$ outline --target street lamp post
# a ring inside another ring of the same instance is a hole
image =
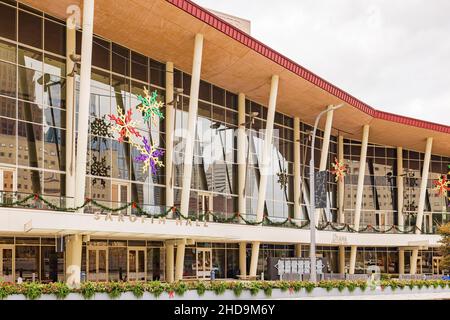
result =
[[[311,156],[309,168],[310,184],[310,214],[309,212],[310,227],[310,281],[315,282],[317,281],[316,274],[317,273],[316,266],[316,241],[315,237],[316,233],[315,216],[315,205],[314,166],[314,150],[316,134],[317,129],[319,121],[322,115],[336,109],[340,108],[344,105],[342,104],[325,109],[316,116],[314,128],[312,133],[311,146]]]

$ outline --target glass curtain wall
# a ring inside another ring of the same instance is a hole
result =
[[[369,225],[378,226],[381,228],[395,224],[397,220],[396,209],[397,188],[396,183],[397,172],[396,167],[396,149],[393,148],[369,144],[367,149],[367,153],[363,191],[362,207],[360,225],[362,227]],[[357,141],[344,139],[344,158],[349,169],[349,173],[345,178],[344,202],[345,218],[345,223],[354,224],[354,211],[356,203],[356,196],[360,163],[361,142]]]
[[[123,142],[116,141],[119,136],[117,132],[104,135],[101,131],[93,129],[92,124],[111,124],[108,115],[112,114],[117,117],[132,110],[133,119],[137,119],[137,128],[140,135],[146,138],[149,143],[157,145],[160,149],[165,150],[165,134],[163,126],[163,120],[144,122],[142,113],[135,108],[139,104],[138,95],[144,96],[144,87],[151,92],[157,91],[157,101],[165,101],[165,65],[136,52],[130,50],[115,43],[94,36],[91,80],[90,121],[91,126],[88,144],[89,148],[87,164],[88,180],[86,186],[86,196],[98,200],[107,206],[118,207],[130,202],[137,202],[145,211],[153,213],[160,213],[165,211],[164,186],[165,174],[164,167],[158,169],[155,175],[149,170],[143,172],[142,168],[143,164],[134,160],[140,153],[126,137]],[[77,48],[78,54],[81,47],[81,32],[77,32]],[[126,213],[130,213],[130,209]]]
[[[65,196],[65,102],[65,28],[63,22],[44,15],[43,13],[26,7],[20,4],[12,5],[0,2],[0,134],[1,138],[0,151],[0,167],[8,181],[2,183],[0,191],[5,192],[17,191],[20,198],[32,193],[45,194],[51,202],[60,205],[60,196]]]
[[[300,143],[301,153],[300,157],[301,167],[301,176],[304,183],[301,194],[301,205],[303,209],[304,219],[308,218],[307,214],[308,210],[305,199],[309,199],[309,171],[311,156],[311,143],[313,127],[307,124],[300,122]],[[320,214],[319,221],[337,221],[337,202],[336,198],[337,190],[337,185],[334,176],[328,173],[327,192],[327,206],[324,210],[320,210]],[[324,132],[317,129],[314,150],[314,167],[317,172],[319,169]],[[330,137],[329,151],[327,160],[326,169],[328,172],[332,169],[331,165],[337,157],[337,137],[332,135]]]
[[[237,129],[238,125],[237,102],[237,95],[201,80],[200,84],[197,126],[194,138],[194,154],[189,205],[191,215],[210,211],[220,215],[230,216],[236,212],[237,204]],[[190,81],[190,75],[175,69],[174,80],[174,87],[183,89],[183,94],[178,101],[175,116],[174,159],[175,206],[179,206],[181,202],[181,192],[183,172],[184,149],[188,118]]]
[[[271,159],[270,166],[266,174],[268,175],[265,200],[265,214],[271,217],[284,219],[293,214],[293,119],[276,111],[271,152]],[[267,108],[252,101],[246,100],[246,122],[250,124],[250,114],[254,112],[258,113],[251,126],[247,125],[247,140],[248,144],[246,152],[247,172],[246,191],[247,201],[246,215],[255,219],[258,199],[259,186],[261,174],[260,166],[264,146],[267,112]]]

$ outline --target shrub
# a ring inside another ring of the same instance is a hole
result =
[[[241,294],[244,288],[244,284],[241,282],[235,282],[237,283],[233,283],[232,288],[233,291],[236,297],[239,297]]]
[[[136,298],[141,298],[143,296],[145,289],[143,284],[139,282],[135,283],[131,286],[131,290]]]
[[[212,282],[211,285],[212,290],[216,293],[214,294],[220,295],[224,293],[226,291],[227,287],[226,283],[221,281],[219,282]]]
[[[201,281],[197,283],[196,284],[196,291],[199,296],[203,296],[206,290],[206,286],[203,281],[202,283]]]
[[[112,282],[107,286],[107,290],[108,296],[112,298],[113,299],[115,299],[121,296],[122,292],[122,287],[120,283],[118,282]]]
[[[55,296],[59,299],[65,299],[68,295],[70,293],[70,289],[67,285],[66,283],[58,282],[54,284],[55,291],[54,292]]]
[[[315,287],[316,286],[315,283],[311,282],[305,282],[304,287],[305,288],[307,293],[311,293]]]
[[[320,281],[319,283],[319,287],[324,288],[325,288],[327,292],[331,291],[335,286],[335,282],[333,281]]]
[[[4,282],[0,282],[0,299],[4,299],[10,295],[16,293],[15,287],[13,284]]]
[[[188,290],[188,285],[184,282],[179,281],[172,288],[175,293],[180,296],[183,296],[186,291]]]
[[[84,282],[81,286],[81,292],[82,296],[86,299],[91,299],[94,295],[96,292],[96,286],[91,282]]]
[[[158,281],[154,281],[156,282],[150,282],[148,286],[148,291],[152,293],[155,297],[159,297],[165,290],[165,287]]]
[[[40,297],[42,293],[42,285],[34,282],[30,283],[27,283],[23,285],[23,293],[27,299],[31,299],[32,300],[36,299]]]

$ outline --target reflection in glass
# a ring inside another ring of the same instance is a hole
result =
[[[0,139],[2,143],[0,145],[0,163],[16,164],[16,120],[13,120],[0,117]]]
[[[45,168],[63,171],[65,170],[65,139],[63,139],[66,133],[65,130],[60,129],[53,127],[45,126],[44,131],[44,160]]]
[[[93,70],[91,77],[91,87],[90,110],[90,115],[100,118],[107,115],[111,113],[110,110],[111,99],[110,96],[111,91],[109,74],[97,70]]]
[[[42,159],[43,143],[43,129],[41,125],[34,124],[18,121],[18,164],[33,167],[43,167]]]
[[[33,103],[22,101],[18,101],[18,118],[19,120],[23,120],[29,122],[34,122],[40,124],[42,124],[43,118],[43,113],[42,106]]]
[[[5,62],[0,62],[0,80],[1,84],[0,89],[0,94],[9,96],[14,97],[16,96],[16,66]]]
[[[43,85],[38,81],[41,77],[43,73],[22,67],[18,67],[19,82],[18,85],[18,98],[21,99],[34,102],[38,104],[42,104],[43,96]]]
[[[25,197],[29,194],[34,193],[41,193],[41,175],[39,171],[35,170],[24,169],[18,168],[17,171],[17,190],[21,198]]]
[[[16,46],[10,43],[6,42],[0,40],[0,60],[4,60],[9,62],[13,62],[13,64],[16,60]],[[1,31],[1,26],[0,29]],[[1,22],[1,18],[0,20]]]

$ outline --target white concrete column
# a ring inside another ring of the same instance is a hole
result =
[[[75,15],[72,15],[67,18],[66,25],[66,70],[67,74],[66,79],[66,143],[66,164],[65,162],[66,170],[66,207],[74,207],[75,189],[76,184],[75,179],[75,163],[76,159],[75,154],[75,145],[74,141],[75,133],[75,91],[75,76],[68,76],[74,68],[74,63],[70,57],[71,54],[76,55],[76,20]]]
[[[240,275],[242,276],[246,276],[247,274],[247,268],[246,253],[246,249],[247,243],[245,242],[240,242],[239,245],[239,265]]]
[[[302,215],[301,212],[301,163],[300,154],[301,150],[300,141],[300,120],[298,117],[294,117],[294,166],[293,170],[294,176],[294,219],[300,219]]]
[[[250,267],[249,275],[253,277],[256,276],[257,271],[258,261],[259,252],[260,242],[252,242],[251,260]]]
[[[338,190],[338,222],[341,223],[345,223],[344,201],[345,201],[344,197],[345,191],[345,184],[344,179],[339,179],[337,184]],[[338,135],[338,161],[344,161],[344,138],[342,135]]]
[[[174,129],[174,106],[176,102],[174,100],[174,67],[172,62],[166,62],[166,88],[165,92],[166,112],[165,117],[166,139],[165,164],[166,178],[165,182],[166,188],[165,192],[166,196],[166,207],[169,208],[174,205],[173,173],[173,151]],[[168,216],[171,218],[173,214],[170,212]]]
[[[344,274],[345,272],[345,246],[339,246],[339,273]]]
[[[66,283],[71,287],[78,287],[80,284],[81,269],[82,253],[82,235],[71,235],[66,237],[65,241],[66,249],[65,247]]]
[[[402,147],[397,147],[397,207],[398,213],[397,211],[398,219],[398,226],[403,227],[404,225],[403,209],[404,203],[404,177],[402,176],[403,172],[403,151]]]
[[[350,254],[349,274],[354,274],[355,270],[356,262],[357,246],[356,245],[352,245],[351,247]]]
[[[429,172],[430,162],[432,149],[433,137],[428,137],[426,143],[426,148],[424,157],[424,161],[422,171],[421,183],[420,188],[420,193],[418,205],[418,209],[416,223],[416,234],[420,234],[419,228],[422,231],[422,224],[426,198],[426,192]]]
[[[262,160],[260,163],[260,178],[256,216],[256,221],[262,221],[264,217],[264,208],[266,193],[268,175],[271,173],[270,166],[271,168],[271,160],[273,141],[273,132],[276,103],[278,89],[279,77],[278,75],[273,75],[271,81],[271,85],[268,108],[266,125],[264,145],[262,156]],[[252,252],[250,270],[250,276],[256,276],[257,263],[259,254],[259,242],[254,242],[252,245]]]
[[[357,191],[356,196],[356,200],[354,218],[354,229],[358,231],[359,230],[361,210],[362,210],[362,203],[364,186],[364,182],[366,166],[366,160],[368,141],[369,135],[369,131],[370,125],[364,125],[363,129],[363,133],[361,145],[360,158],[358,177]]]
[[[295,257],[302,257],[302,255],[301,244],[295,244]]]
[[[260,182],[259,187],[257,207],[256,213],[257,215],[255,220],[260,221],[264,218],[264,206],[266,194],[267,182],[268,175],[271,173],[271,161],[273,141],[273,132],[276,103],[278,89],[279,77],[278,75],[273,75],[271,81],[271,85],[268,108],[266,125],[264,145],[262,156],[260,164]]]
[[[174,243],[170,241],[166,241],[166,249],[165,247],[166,253],[166,257],[165,261],[166,265],[166,274],[165,276],[166,282],[170,283],[174,281]]]
[[[410,258],[410,274],[415,275],[417,272],[417,263],[419,250],[417,249],[413,249]]]
[[[181,214],[188,215],[190,192],[191,181],[193,162],[194,138],[196,130],[197,122],[198,102],[202,57],[203,43],[203,34],[196,34],[195,38],[192,70],[189,105],[188,120],[188,126],[186,134],[186,141],[184,153],[184,160],[183,179],[181,199]]]
[[[432,148],[433,138],[428,136],[426,143],[426,148],[424,157],[424,161],[422,171],[420,190],[416,223],[416,229],[415,233],[420,234],[423,227],[423,217],[425,205],[426,197],[426,191],[428,179]],[[410,274],[416,274],[417,270],[417,261],[418,257],[419,249],[413,249],[412,252],[410,264]]]
[[[185,241],[178,241],[177,243],[176,260],[175,281],[178,281],[183,279],[184,262],[185,252]]]
[[[78,136],[77,140],[76,171],[75,207],[84,204],[86,184],[86,168],[88,139],[89,123],[90,87],[91,79],[91,66],[92,54],[93,32],[94,6],[94,0],[83,0],[83,19],[82,26],[83,30],[82,35],[81,61],[80,84],[79,110],[78,117]],[[82,208],[79,212],[83,212]]]
[[[321,152],[321,156],[319,166],[319,171],[323,171],[327,169],[328,156],[330,137],[331,133],[333,116],[334,112],[332,104],[326,108],[329,110],[326,114],[326,120],[323,140]],[[316,209],[315,214],[315,220],[316,226],[320,220],[321,214],[323,211],[323,209]]]
[[[239,93],[238,98],[238,122],[239,126],[238,133],[237,150],[238,172],[238,211],[240,215],[245,218],[246,214],[246,199],[245,194],[246,170],[246,139],[245,124],[246,120],[245,113],[245,96],[243,93]]]
[[[399,255],[398,259],[399,263],[399,274],[405,274],[405,253],[403,248],[400,248],[399,251]]]
[[[354,215],[354,224],[353,228],[357,231],[359,230],[361,210],[362,208],[362,202],[364,186],[364,182],[366,165],[366,159],[368,142],[369,132],[370,125],[364,125],[363,130],[362,142],[361,143],[360,159],[356,197],[356,201]],[[350,268],[349,273],[353,275],[355,270],[356,260],[357,246],[351,246],[350,261]]]

